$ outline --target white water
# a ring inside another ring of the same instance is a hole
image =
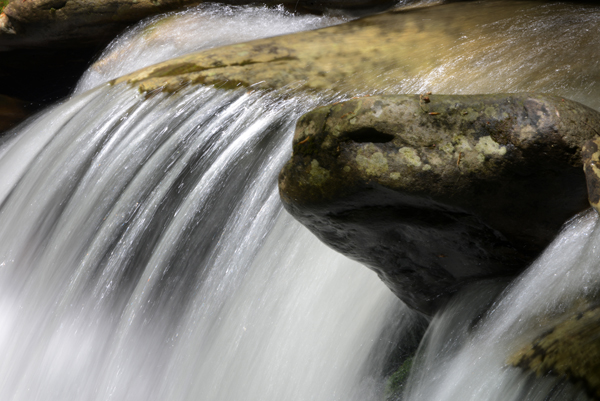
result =
[[[562,382],[555,377],[536,378],[532,375],[525,375],[518,369],[506,366],[509,357],[547,328],[543,323],[544,316],[567,309],[579,297],[589,295],[597,290],[597,284],[600,280],[600,230],[597,213],[591,210],[571,221],[563,231],[533,265],[504,291],[502,295],[493,303],[494,298],[503,285],[496,283],[481,283],[466,291],[433,320],[419,352],[416,364],[412,372],[404,400],[473,400],[506,401],[583,400],[587,399],[580,389]],[[481,315],[485,316],[473,326],[472,321]]]
[[[226,93],[199,88],[171,98],[160,95],[147,101],[125,88],[102,88],[86,92],[36,117],[4,144],[0,156],[0,199],[4,199],[0,214],[0,400],[45,400],[380,400],[383,393],[382,365],[394,346],[418,322],[368,270],[328,250],[280,210],[275,182],[278,170],[288,155],[294,121],[301,113],[329,99],[295,97],[284,101],[258,93]],[[511,400],[574,399],[584,396],[550,378],[537,381],[504,364],[514,336],[529,327],[519,324],[534,315],[536,308],[555,308],[546,288],[557,286],[551,293],[568,294],[593,279],[594,256],[573,257],[595,251],[592,216],[588,216],[568,230],[551,253],[507,293],[488,316],[470,330],[472,318],[483,312],[470,306],[485,305],[499,288],[493,282],[462,296],[434,320],[421,349],[404,398],[414,400]],[[600,104],[595,89],[599,14],[574,6],[569,15],[558,5],[548,5],[477,27],[455,43],[441,67],[425,68],[419,75],[389,84],[392,92],[491,92],[534,89],[564,94],[595,107]],[[533,58],[529,39],[540,30],[539,39],[561,28],[563,34],[548,38]],[[551,80],[543,78],[549,64],[558,66]],[[574,55],[585,53],[587,63],[572,63]],[[578,30],[570,30],[561,18],[577,22]]]
[[[94,90],[50,110],[25,127],[8,145],[0,164],[1,175],[11,179],[4,185],[0,239],[0,350],[0,398],[4,400],[278,400],[282,399],[347,400],[378,400],[384,385],[379,371],[396,338],[412,326],[413,315],[402,312],[388,335],[381,336],[390,316],[404,308],[371,272],[326,248],[286,215],[281,214],[275,177],[287,156],[295,119],[319,100],[298,97],[283,101],[261,93],[225,92],[200,87],[177,97],[158,96],[146,101],[132,89],[116,88]],[[12,164],[13,153],[22,154],[21,165]]]

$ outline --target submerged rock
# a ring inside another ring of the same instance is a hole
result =
[[[483,278],[517,275],[549,244],[566,219],[587,208],[585,177],[582,173],[581,146],[596,134],[595,127],[600,126],[600,114],[581,104],[555,96],[526,94],[465,96],[439,95],[409,95],[364,97],[316,109],[299,119],[293,143],[293,155],[280,174],[279,183],[281,197],[287,210],[328,245],[373,269],[395,294],[412,308],[430,315],[453,293],[469,282]]]
[[[302,91],[336,95],[417,93],[426,90],[448,93],[476,93],[529,91],[544,92],[552,91],[561,96],[571,96],[595,108],[600,108],[597,98],[580,89],[583,82],[593,82],[598,75],[594,62],[582,62],[581,53],[593,59],[599,46],[600,30],[595,19],[589,19],[595,12],[593,6],[558,3],[548,4],[542,1],[501,1],[461,2],[392,11],[317,30],[257,40],[191,54],[146,68],[114,81],[114,83],[128,82],[143,92],[164,91],[170,92],[189,85],[213,85],[219,88],[248,87],[266,89],[282,89],[295,94]],[[567,28],[574,25],[581,28],[576,30]]]

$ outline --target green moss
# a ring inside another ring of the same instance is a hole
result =
[[[4,8],[9,4],[10,0],[0,0],[0,13],[3,12]]]
[[[394,400],[400,399],[401,393],[408,378],[411,370],[413,361],[413,357],[408,357],[393,374],[388,377],[385,393],[385,399],[389,401]]]

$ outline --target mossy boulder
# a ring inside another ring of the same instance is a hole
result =
[[[555,323],[549,325],[547,330],[525,346],[520,349],[509,358],[508,363],[534,373],[538,376],[551,375],[564,377],[570,381],[583,386],[587,393],[592,399],[600,400],[600,303],[584,300],[559,317],[554,319]]]
[[[280,174],[279,183],[281,197],[287,210],[329,246],[373,269],[395,294],[409,306],[427,314],[434,313],[447,298],[467,283],[484,278],[517,275],[549,244],[566,219],[588,207],[585,178],[582,169],[581,148],[585,142],[596,135],[595,127],[600,126],[600,113],[568,99],[542,94],[460,95],[429,95],[399,95],[363,97],[315,109],[299,119],[293,142],[293,155]]]
[[[388,377],[384,394],[386,401],[398,401],[402,399],[402,393],[405,385],[408,379],[413,363],[414,356],[406,358],[398,369],[394,372]]]

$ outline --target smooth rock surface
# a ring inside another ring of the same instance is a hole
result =
[[[164,91],[170,92],[189,85],[213,85],[220,88],[250,87],[260,89],[282,89],[295,93],[302,91],[337,96],[341,93],[347,96],[428,92],[473,94],[535,91],[570,97],[595,108],[600,108],[590,83],[597,79],[596,63],[600,56],[600,27],[593,6],[539,1],[496,1],[462,2],[391,11],[323,29],[264,39],[191,54],[149,67],[116,80],[115,83],[128,82],[143,92]]]
[[[567,219],[588,207],[581,155],[583,143],[598,133],[594,130],[600,126],[600,113],[575,102],[551,95],[514,94],[458,96],[436,94],[363,97],[316,109],[299,119],[293,144],[293,155],[280,174],[280,192],[286,209],[331,247],[368,266],[409,306],[430,315],[453,293],[470,281],[497,276],[512,276],[523,270],[549,243]]]
[[[541,4],[536,2],[515,6],[509,3],[491,3],[476,8],[466,3],[460,3],[411,9],[396,10],[321,29],[243,43],[192,54],[152,66],[114,80],[113,85],[125,82],[138,87],[141,92],[165,91],[172,92],[189,85],[213,85],[220,88],[252,87],[256,89],[279,89],[289,87],[296,91],[327,93],[366,93],[373,94],[388,90],[406,77],[414,77],[424,71],[441,65],[448,51],[462,33],[472,31],[482,24],[488,23]],[[474,45],[468,52],[477,52],[478,46]]]

